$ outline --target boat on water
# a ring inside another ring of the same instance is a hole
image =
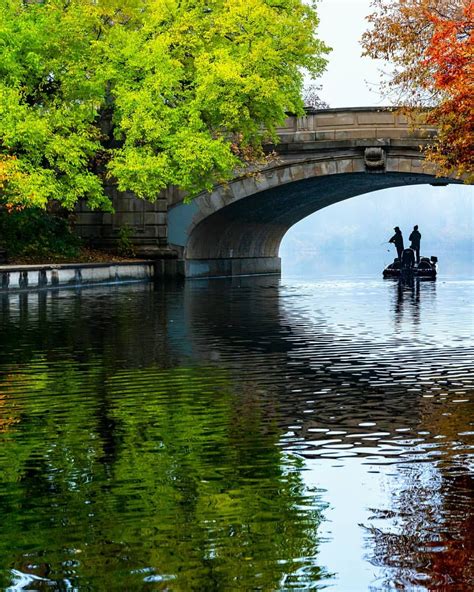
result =
[[[394,259],[393,263],[389,264],[383,271],[383,278],[392,278],[415,277],[427,279],[436,279],[437,274],[438,260],[437,256],[425,257],[421,257],[418,265],[414,260],[413,249],[405,249],[402,254],[401,262],[398,257]]]

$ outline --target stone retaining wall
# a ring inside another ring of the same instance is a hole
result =
[[[154,276],[154,267],[153,262],[147,261],[136,261],[138,262],[83,264],[37,265],[0,266],[0,293],[28,290],[49,289],[69,287],[78,287],[99,284],[107,284],[142,281],[151,281]]]

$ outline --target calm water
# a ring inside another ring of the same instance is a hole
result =
[[[331,590],[355,592],[368,590],[471,591],[473,586],[473,501],[474,281],[456,277],[402,287],[374,277],[367,279],[280,280],[269,278],[188,282],[185,286],[163,287],[146,284],[10,296],[0,301],[0,588],[8,590]]]

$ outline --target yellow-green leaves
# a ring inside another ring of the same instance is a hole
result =
[[[131,190],[141,197],[154,200],[162,189],[173,183],[193,196],[231,177],[235,168],[261,153],[262,142],[271,137],[287,111],[301,112],[301,67],[316,76],[324,69],[327,48],[314,36],[318,21],[314,8],[298,0],[68,0],[45,0],[41,3],[25,3],[20,0],[5,0],[0,7],[0,162],[4,163],[0,197],[23,204],[43,205],[52,198],[71,208],[78,199],[87,199],[92,207],[104,207],[109,203],[102,186],[107,176],[116,181],[121,189]]]

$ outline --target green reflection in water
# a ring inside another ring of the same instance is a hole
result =
[[[313,590],[324,575],[317,564],[317,532],[322,510],[315,493],[305,489],[301,478],[302,462],[278,449],[280,430],[249,387],[233,388],[227,372],[215,368],[123,369],[108,375],[101,358],[91,356],[81,363],[66,354],[56,360],[35,357],[27,367],[11,367],[0,385],[0,514],[0,587],[5,588],[11,581],[11,569],[44,577],[55,585],[44,583],[44,589],[66,589],[67,581],[82,590],[166,589],[179,590],[271,590],[311,585]]]

